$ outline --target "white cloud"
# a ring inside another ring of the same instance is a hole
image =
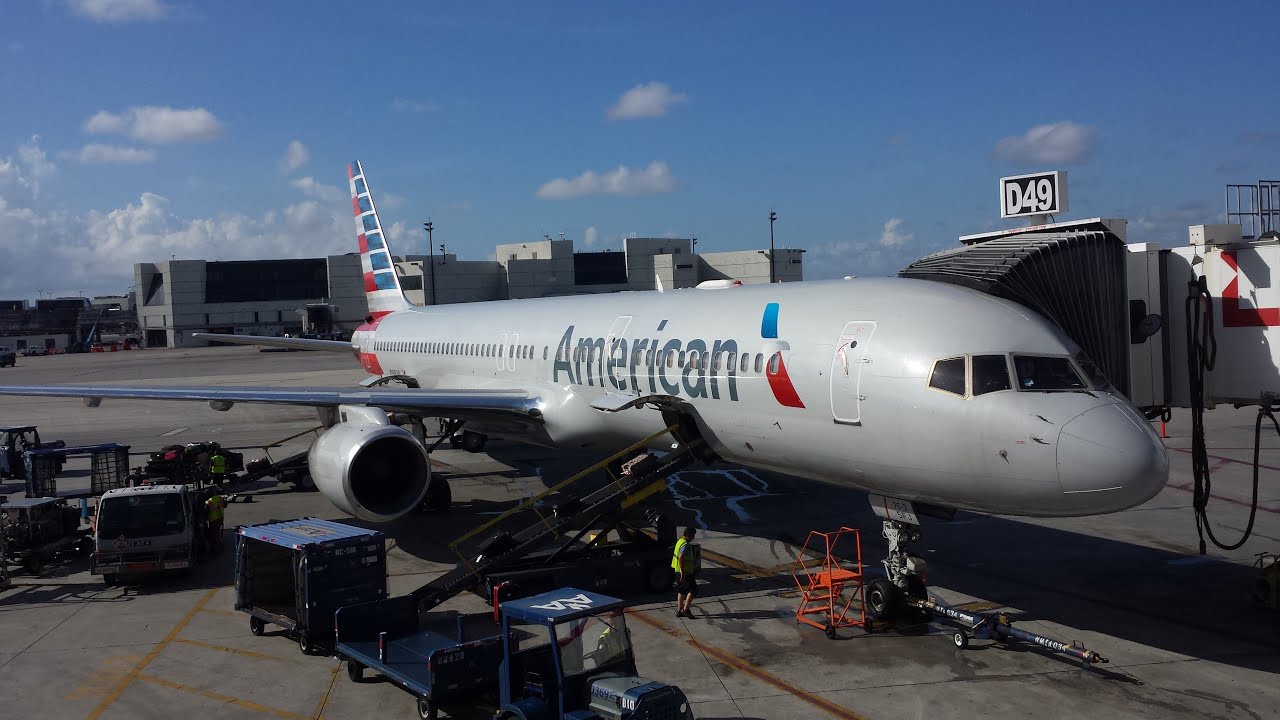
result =
[[[678,184],[665,162],[656,161],[643,169],[635,170],[622,164],[613,170],[602,173],[587,171],[572,179],[558,178],[543,184],[536,193],[538,197],[548,199],[565,199],[596,195],[636,195],[671,192],[677,188]]]
[[[399,111],[418,113],[434,112],[440,109],[439,104],[432,102],[425,102],[397,98],[392,101],[391,105],[392,109]]]
[[[39,210],[33,201],[33,175],[21,158],[0,158],[0,238],[20,238],[23,244],[41,251],[6,254],[6,272],[0,274],[0,297],[34,297],[38,288],[58,294],[121,292],[133,281],[133,263],[166,260],[171,256],[225,260],[278,257],[316,257],[353,251],[356,246],[349,202],[342,190],[313,181],[293,185],[307,197],[299,202],[257,215],[235,213],[206,217],[185,217],[165,196],[143,192],[135,201],[115,210],[78,213]]]
[[[70,0],[69,4],[73,13],[97,22],[116,22],[149,21],[162,19],[168,14],[169,9],[162,0]]]
[[[893,247],[912,241],[914,237],[911,233],[904,233],[899,230],[903,220],[899,218],[890,218],[883,226],[880,238],[880,245],[887,247]]]
[[[661,82],[650,82],[633,87],[624,93],[615,104],[607,110],[607,116],[611,119],[629,119],[663,117],[667,115],[670,107],[687,101],[687,96],[682,93],[672,93],[668,85]]]
[[[288,172],[298,169],[309,160],[309,151],[301,141],[293,140],[287,146],[284,156],[281,161],[282,170]]]
[[[392,210],[402,206],[406,203],[406,198],[400,195],[394,193],[378,191],[375,201],[380,210]]]
[[[35,200],[39,195],[42,180],[52,176],[56,169],[56,165],[48,160],[45,152],[40,144],[42,138],[38,135],[34,135],[26,142],[18,146],[17,158],[7,157],[0,160],[0,192],[6,192],[25,203]],[[4,195],[0,194],[0,208],[4,207]]]
[[[598,229],[594,225],[588,227],[584,232],[583,237],[584,245],[587,247],[593,247],[597,245],[600,239]]]
[[[84,127],[85,132],[100,134],[124,134],[141,141],[157,144],[210,140],[222,136],[223,126],[210,111],[204,108],[177,109],[159,106],[141,106],[130,108],[122,114],[114,114],[104,110],[97,113],[87,120]]]
[[[325,185],[317,181],[312,176],[308,176],[293,180],[290,184],[295,188],[301,191],[307,196],[331,205],[337,205],[346,200],[348,209],[350,207],[348,195],[346,191],[335,186]]]
[[[59,156],[84,164],[115,165],[134,165],[154,162],[156,158],[155,150],[148,148],[139,148],[125,147],[103,144],[92,143],[84,145],[79,151],[62,151]]]
[[[1096,140],[1096,129],[1069,121],[1055,123],[1033,127],[1023,135],[1002,138],[996,144],[992,153],[993,157],[1004,160],[1016,165],[1065,165],[1082,164],[1087,161],[1094,148]]]

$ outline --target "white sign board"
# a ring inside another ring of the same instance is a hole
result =
[[[1058,214],[1067,210],[1067,173],[1062,170],[1015,176],[1002,177],[999,184],[1001,199],[1001,218],[1008,218],[1047,214]]]

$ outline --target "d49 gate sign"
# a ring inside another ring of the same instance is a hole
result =
[[[1067,173],[1063,171],[1048,172],[1000,178],[1001,208],[1001,218],[1007,218],[1046,214],[1057,214],[1067,210]]]

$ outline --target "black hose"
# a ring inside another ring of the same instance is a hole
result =
[[[1193,506],[1199,539],[1200,554],[1207,554],[1206,536],[1221,550],[1235,550],[1242,546],[1252,534],[1258,503],[1258,495],[1261,429],[1264,416],[1271,420],[1279,437],[1280,426],[1269,404],[1260,407],[1255,423],[1255,437],[1253,461],[1253,490],[1249,521],[1239,541],[1230,545],[1223,544],[1215,535],[1207,517],[1207,507],[1211,492],[1211,480],[1204,427],[1204,378],[1206,371],[1212,371],[1216,362],[1216,339],[1213,322],[1212,297],[1208,291],[1206,278],[1202,276],[1188,284],[1190,291],[1186,301],[1187,344],[1188,350],[1189,401],[1192,418],[1192,466],[1194,481]]]

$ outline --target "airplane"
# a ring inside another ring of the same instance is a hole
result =
[[[1121,511],[1151,500],[1167,482],[1169,461],[1163,444],[1142,415],[1056,325],[1021,305],[965,288],[923,280],[872,278],[621,293],[424,306],[409,303],[401,288],[363,167],[353,161],[348,172],[369,315],[348,341],[229,335],[201,336],[227,342],[351,353],[371,376],[358,388],[0,386],[0,394],[81,397],[92,407],[106,398],[205,400],[217,411],[241,402],[316,406],[327,428],[309,450],[310,471],[319,490],[342,511],[369,521],[392,521],[419,506],[432,482],[426,448],[412,432],[390,422],[389,413],[440,417],[465,422],[464,443],[473,452],[492,436],[555,448],[607,452],[638,442],[677,422],[726,463],[798,476],[869,492],[889,542],[888,579],[899,589],[920,592],[922,564],[904,549],[920,539],[918,514],[947,515],[957,510],[1028,516],[1079,516]]]

